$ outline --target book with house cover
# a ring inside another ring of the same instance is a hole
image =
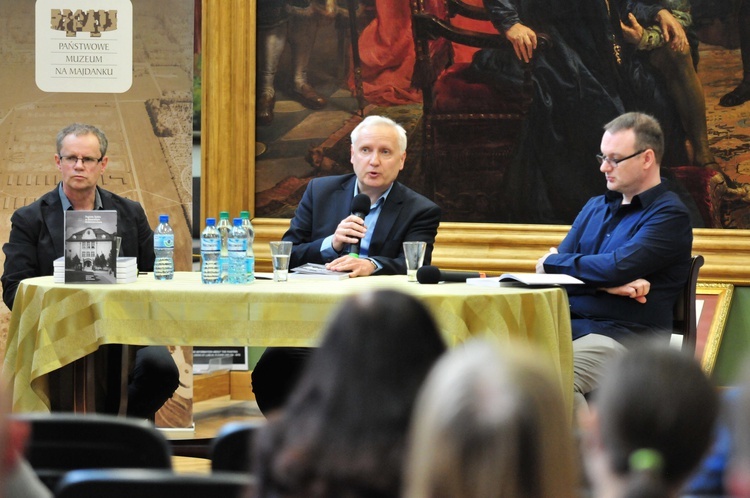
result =
[[[465,282],[470,285],[487,286],[517,285],[534,286],[547,286],[560,285],[583,284],[584,282],[577,278],[568,275],[562,274],[516,273],[506,273],[498,277],[482,278],[470,278]]]
[[[290,270],[288,277],[290,280],[297,279],[337,280],[342,280],[349,277],[349,272],[339,272],[326,269],[324,264],[307,263]]]
[[[65,253],[64,257],[65,275],[65,283],[73,283],[112,284],[117,283],[117,212],[113,210],[80,211],[68,210],[65,214]]]

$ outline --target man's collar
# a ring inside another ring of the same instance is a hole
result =
[[[58,191],[62,206],[63,211],[68,211],[66,210],[72,209],[72,204],[67,197],[64,192],[63,185],[61,181],[58,185]],[[94,210],[99,210],[103,209],[103,206],[100,194],[98,188],[95,188],[95,195]]]
[[[655,201],[658,197],[664,193],[667,189],[664,177],[660,183],[634,196],[631,202],[631,205],[639,205],[645,208]],[[609,190],[605,194],[605,198],[608,204],[611,205],[615,204],[620,205],[623,197],[621,193]]]
[[[395,182],[390,185],[390,186],[378,199],[375,203],[372,204],[372,206],[376,205],[379,203],[384,203],[387,198],[387,197],[393,188]],[[356,178],[355,177],[354,190],[354,196],[357,196],[359,193],[358,182]]]

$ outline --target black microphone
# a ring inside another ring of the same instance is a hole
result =
[[[367,194],[361,193],[353,198],[351,205],[351,214],[364,219],[370,211],[371,203],[369,196]],[[346,250],[351,257],[359,257],[361,240],[360,238],[356,244],[350,244]]]
[[[441,281],[450,282],[465,282],[469,278],[485,278],[487,274],[480,272],[452,271],[447,271],[441,270],[435,266],[427,265],[419,268],[416,275],[417,279],[420,284],[436,284]]]

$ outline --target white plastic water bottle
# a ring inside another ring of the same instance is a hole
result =
[[[230,284],[245,284],[247,281],[246,259],[247,255],[247,231],[242,226],[242,218],[234,218],[233,222],[233,226],[229,234],[227,246],[228,250],[229,269],[228,280]]]
[[[254,252],[253,248],[254,234],[254,229],[250,219],[249,211],[241,211],[240,216],[242,220],[242,225],[246,230],[248,234],[248,241],[246,263],[247,282],[254,282]]]
[[[228,251],[227,246],[229,233],[232,227],[229,218],[229,211],[221,211],[217,227],[221,237],[221,244],[219,266],[220,264],[220,282],[228,282]]]
[[[174,275],[174,262],[173,258],[174,246],[174,233],[169,223],[169,216],[162,213],[159,217],[159,224],[154,232],[154,250],[155,254],[154,271],[154,277],[158,280],[171,280]]]
[[[219,262],[221,246],[221,236],[216,227],[216,222],[215,218],[207,218],[205,228],[201,234],[201,276],[203,284],[212,284],[221,283],[221,279]]]

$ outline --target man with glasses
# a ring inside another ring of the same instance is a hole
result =
[[[120,256],[136,257],[139,271],[152,271],[154,263],[153,233],[141,204],[100,188],[97,184],[108,163],[107,151],[108,141],[104,133],[96,126],[74,123],[65,128],[57,134],[55,161],[63,179],[54,189],[27,206],[19,208],[12,216],[9,240],[2,248],[5,255],[4,271],[2,277],[3,301],[12,310],[18,285],[22,279],[54,274],[53,261],[64,255],[64,236],[65,210],[116,210],[118,220],[118,234],[121,238]],[[173,393],[179,383],[179,372],[166,347],[154,346],[138,349],[128,389],[128,414],[142,418],[153,418],[154,414]],[[100,348],[97,358],[97,369],[106,367],[107,356],[119,357],[119,347]],[[61,376],[52,376],[50,381],[53,409],[69,409],[62,399],[55,400],[55,382],[65,383]],[[97,389],[103,394],[117,385],[118,377],[101,374],[96,376],[104,383]],[[100,408],[104,411],[116,411],[119,397],[111,394]],[[112,382],[111,386],[105,385],[108,380]]]
[[[576,406],[586,405],[584,395],[596,388],[604,370],[614,357],[624,352],[630,342],[649,337],[669,338],[672,330],[672,310],[689,274],[692,244],[692,231],[688,210],[676,194],[668,189],[660,175],[660,163],[664,149],[664,139],[660,125],[653,117],[640,113],[627,113],[606,124],[599,156],[600,170],[605,176],[608,192],[589,201],[576,218],[569,232],[561,243],[539,259],[536,268],[538,273],[560,273],[575,276],[586,284],[569,288],[574,358],[574,382]]]

